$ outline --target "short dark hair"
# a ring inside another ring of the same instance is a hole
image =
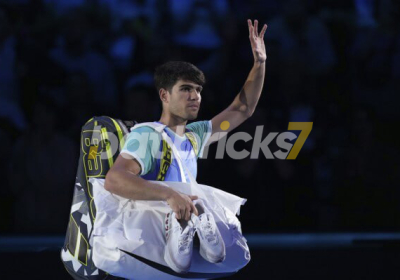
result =
[[[154,77],[155,85],[158,91],[162,88],[166,89],[170,91],[175,84],[179,80],[187,80],[202,86],[205,84],[205,77],[203,72],[194,65],[190,63],[182,61],[169,61],[157,67],[155,73]]]

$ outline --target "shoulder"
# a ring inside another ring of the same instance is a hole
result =
[[[146,122],[144,123],[139,123],[134,126],[131,130],[131,134],[136,132],[137,133],[147,133],[160,134],[162,130],[163,127],[157,124],[150,122]]]
[[[187,135],[193,146],[194,141],[193,141],[195,138],[196,142],[196,146],[194,147],[197,152],[196,151],[197,157],[201,157],[205,146],[211,136],[212,132],[212,121],[210,120],[205,120],[203,121],[199,121],[191,123],[188,125],[186,127],[189,132]],[[190,137],[190,134],[193,134],[194,138]]]
[[[142,144],[146,143],[154,145],[154,143],[152,143],[152,142],[157,141],[161,140],[161,134],[153,127],[145,125],[137,127],[133,127],[127,137],[127,142],[132,142],[132,140],[137,140]],[[149,140],[153,141],[148,143],[148,140]],[[138,141],[133,141],[136,142]],[[142,142],[145,141],[147,142]]]
[[[151,133],[152,132],[156,132],[155,128],[154,128],[150,126],[145,125],[143,126],[138,127],[134,127],[131,129],[131,133],[134,132],[140,133],[147,132]]]
[[[204,131],[202,132],[206,132],[212,129],[212,124],[211,120],[202,120],[204,121],[199,121],[193,122],[187,125],[186,127],[189,131],[193,132],[197,132],[200,130]]]

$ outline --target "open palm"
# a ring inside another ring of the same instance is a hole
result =
[[[258,33],[258,21],[254,19],[254,27],[251,20],[249,18],[248,23],[249,33],[249,37],[255,62],[264,63],[267,58],[265,46],[264,41],[264,35],[267,28],[267,26],[265,23],[260,33]]]

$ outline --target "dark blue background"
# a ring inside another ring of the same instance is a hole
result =
[[[158,120],[161,112],[159,97],[153,85],[152,74],[156,66],[169,60],[185,60],[193,63],[205,72],[207,82],[203,92],[199,120],[208,120],[228,106],[241,88],[252,65],[252,55],[248,38],[247,18],[268,24],[265,40],[268,55],[264,89],[255,114],[235,131],[245,131],[254,136],[256,125],[264,125],[264,137],[270,132],[287,132],[288,122],[301,121],[314,122],[313,130],[295,161],[286,161],[261,158],[237,161],[228,158],[214,159],[216,143],[210,149],[208,159],[199,160],[198,181],[246,197],[249,201],[242,209],[240,216],[245,233],[318,232],[395,232],[400,229],[399,144],[396,131],[399,125],[398,95],[400,87],[400,8],[397,0],[356,0],[350,1],[313,0],[257,1],[223,0],[209,1],[187,0],[86,0],[12,0],[0,2],[0,183],[0,234],[9,236],[40,235],[65,235],[79,153],[80,127],[93,115],[104,115],[141,122]],[[251,150],[252,140],[247,143],[239,142],[236,147]],[[271,144],[272,153],[279,148]]]

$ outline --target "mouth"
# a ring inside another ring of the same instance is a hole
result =
[[[188,108],[195,109],[199,109],[199,106],[197,105],[189,105]]]

